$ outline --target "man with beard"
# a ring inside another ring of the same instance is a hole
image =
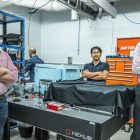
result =
[[[90,52],[91,54],[92,60],[93,58],[92,62],[85,64],[82,74],[82,75],[85,79],[86,77],[88,81],[100,81],[104,82],[106,79],[108,75],[109,71],[109,67],[108,63],[102,62],[101,63],[100,58],[102,53],[102,49],[100,47],[96,46],[95,46],[93,47],[92,47]]]

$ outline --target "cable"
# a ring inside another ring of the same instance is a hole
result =
[[[38,0],[35,0],[35,1],[32,7],[27,10],[27,13],[30,14],[34,14],[39,10],[33,7],[35,6],[35,5]]]
[[[30,27],[31,15],[29,13],[29,18],[28,31],[28,48],[30,48]]]
[[[80,52],[80,33],[81,23],[80,16],[78,14],[79,19],[78,24],[78,43],[77,41],[78,45],[77,53],[79,56]]]
[[[48,2],[41,6],[37,8],[29,8],[27,12],[29,13],[27,14],[33,14],[37,13],[38,10],[43,7],[47,5],[50,1],[48,1]],[[34,4],[38,1],[36,0]],[[33,6],[34,6],[34,5],[33,4]]]
[[[34,3],[32,7],[33,9],[35,5],[38,0],[34,0],[36,1]]]
[[[111,49],[111,55],[112,53],[113,46],[114,34],[114,23],[112,21],[113,26],[112,27],[112,36]]]
[[[36,9],[39,9],[47,5],[50,1],[50,0],[48,2],[41,6]]]
[[[140,22],[137,22],[133,21],[127,17],[121,9],[114,5],[114,6],[126,19],[130,22],[134,24],[140,24]]]
[[[108,22],[112,23],[112,31],[111,35],[112,39],[111,44],[111,52],[110,53],[112,54],[113,47],[114,35],[114,22],[111,21],[105,18],[103,20],[107,21]]]

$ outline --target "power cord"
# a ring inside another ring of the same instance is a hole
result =
[[[114,6],[126,19],[130,22],[134,24],[140,24],[140,22],[137,22],[133,21],[127,17],[125,13],[118,7],[114,5]]]
[[[34,8],[34,4],[33,7],[28,9],[27,13],[30,14],[34,14],[41,8],[45,6],[51,2],[49,0],[48,2],[41,6],[37,8]],[[38,0],[34,1],[37,2],[37,1]]]
[[[36,1],[34,3],[32,7],[33,9],[35,5],[38,0],[34,0]]]

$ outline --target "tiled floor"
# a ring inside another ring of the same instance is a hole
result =
[[[127,133],[129,132],[124,132],[123,130],[119,130],[116,134],[112,136],[110,140],[130,140],[130,138],[131,132]],[[25,139],[26,138],[21,138],[19,134],[18,130],[12,130],[12,133],[11,140],[35,140],[33,138]],[[56,134],[51,132],[50,135],[50,140],[56,140]]]

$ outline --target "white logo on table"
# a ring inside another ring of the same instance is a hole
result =
[[[87,136],[84,134],[78,133],[80,132],[71,131],[70,129],[66,129],[66,135],[70,136],[71,135],[76,137],[79,138],[86,140],[92,140],[92,137],[91,136]]]

